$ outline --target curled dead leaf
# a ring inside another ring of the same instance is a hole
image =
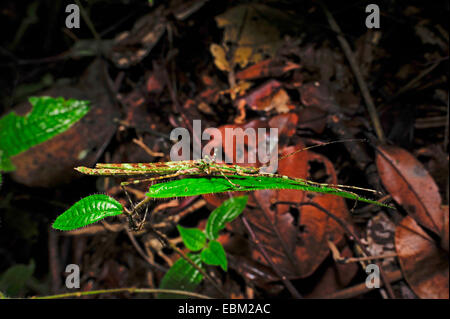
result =
[[[445,299],[449,299],[449,264],[448,253],[437,244],[415,221],[411,216],[406,216],[396,228],[395,239],[395,245],[400,264],[404,277],[415,294],[421,298]]]
[[[415,219],[418,223],[439,235],[442,231],[443,212],[441,208],[441,197],[436,183],[423,166],[415,157],[405,150],[398,147],[385,145],[377,147],[376,164],[383,184],[396,202],[403,206],[410,216]]]

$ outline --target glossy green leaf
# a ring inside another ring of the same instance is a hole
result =
[[[0,276],[0,289],[6,296],[13,297],[17,297],[20,293],[24,289],[27,282],[31,277],[33,273],[35,268],[35,264],[32,259],[28,265],[18,264],[13,266],[8,269],[2,274]]]
[[[19,116],[12,112],[0,118],[0,149],[3,153],[0,157],[0,170],[7,171],[15,170],[9,157],[16,155],[65,131],[85,115],[89,110],[88,101],[77,100],[73,99],[66,100],[62,97],[58,98],[46,97],[30,97],[29,100],[33,107],[31,111],[24,116]]]
[[[227,271],[227,260],[225,251],[223,247],[220,242],[213,240],[214,241],[210,241],[208,247],[204,249],[201,253],[201,260],[206,264],[210,265],[219,266],[225,271]]]
[[[53,224],[52,227],[59,230],[73,230],[96,222],[106,217],[118,215],[123,212],[123,207],[118,201],[106,195],[100,194],[96,194],[83,198],[58,217]]]
[[[189,291],[193,292],[196,288],[201,282],[203,278],[203,276],[200,272],[184,259],[181,258],[176,261],[164,276],[159,287],[159,288],[164,289],[175,289],[180,290]],[[158,298],[168,299],[185,298],[185,296],[163,293],[158,294]],[[200,266],[201,264],[201,258],[198,254],[196,255],[192,254],[188,254],[188,257],[196,264]]]
[[[178,225],[177,228],[180,233],[183,242],[188,249],[192,251],[197,251],[201,249],[205,246],[206,242],[206,235],[201,230],[194,228],[185,228],[181,226]]]
[[[211,213],[208,219],[205,230],[206,235],[209,240],[217,239],[220,230],[224,229],[226,224],[232,221],[241,214],[244,209],[246,205],[248,200],[248,196],[241,196],[237,197],[233,197],[229,199],[224,202]]]
[[[290,189],[329,194],[385,207],[392,208],[391,206],[372,200],[361,197],[354,193],[331,187],[311,183],[305,180],[294,180],[280,177],[262,176],[229,176],[228,179],[221,177],[212,177],[186,178],[152,185],[146,195],[155,198],[164,198],[190,196],[195,196],[205,194],[226,192],[235,191],[252,191],[266,189]]]

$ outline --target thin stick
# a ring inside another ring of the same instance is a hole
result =
[[[169,270],[164,267],[154,263],[145,253],[136,241],[133,235],[129,229],[126,229],[126,232],[132,244],[135,248],[138,253],[149,265],[153,270],[158,270],[163,272],[164,273],[168,271]]]
[[[336,292],[329,295],[319,297],[317,298],[330,299],[342,299],[356,297],[374,290],[367,288],[366,283],[362,283]],[[403,278],[401,270],[390,272],[386,272],[386,276],[391,284]],[[384,286],[384,283],[382,281],[381,286]]]
[[[381,143],[384,143],[385,138],[384,134],[379,118],[376,108],[367,86],[362,75],[351,48],[349,44],[343,35],[341,29],[332,15],[323,3],[320,2],[323,10],[327,18],[332,30],[336,33],[337,38],[341,46],[355,76],[362,95],[364,99],[376,133],[378,138]]]
[[[326,142],[318,145],[315,145],[303,148],[295,151],[279,158],[279,160],[282,160],[295,154],[303,151],[311,149],[328,145],[337,143],[350,142],[367,142],[367,140],[365,139],[343,139],[339,140]]]
[[[278,268],[273,262],[268,254],[262,245],[260,245],[260,241],[257,238],[253,230],[245,217],[241,215],[241,219],[249,234],[252,240],[256,245],[258,249],[272,268],[283,283],[292,295],[294,297],[297,299],[302,299],[301,295],[286,276],[281,273]]]
[[[143,288],[137,288],[132,287],[128,288],[124,288],[108,289],[98,290],[79,292],[68,293],[55,295],[43,296],[34,296],[29,299],[56,299],[74,297],[78,297],[90,295],[94,295],[116,293],[124,292],[133,293],[168,293],[172,294],[181,295],[203,299],[212,299],[211,297],[197,293],[179,290],[165,289]]]
[[[142,140],[141,138],[137,139],[134,138],[132,141],[139,146],[148,154],[153,157],[163,157],[164,155],[164,153],[160,152],[155,152],[148,147]]]
[[[101,41],[101,37],[100,36],[96,30],[91,20],[87,14],[84,8],[81,4],[79,0],[75,0],[76,4],[77,4],[81,11],[81,16],[82,14],[83,18],[88,26],[88,27],[96,40],[99,42]]]

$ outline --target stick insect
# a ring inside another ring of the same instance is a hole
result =
[[[352,193],[347,190],[357,190],[380,194],[380,193],[374,190],[360,187],[335,184],[320,183],[303,179],[272,173],[268,173],[264,171],[265,166],[257,167],[246,167],[233,164],[216,163],[214,159],[207,156],[204,159],[180,161],[149,163],[128,163],[112,164],[100,163],[96,164],[95,168],[80,167],[74,168],[83,174],[101,176],[136,176],[145,178],[122,182],[121,185],[131,203],[131,199],[126,191],[125,186],[133,184],[138,184],[182,176],[196,176],[200,175],[207,176],[223,177],[234,186],[237,186],[228,178],[234,176],[264,176],[281,178],[318,187],[329,187],[337,190]],[[330,144],[353,141],[363,141],[352,139],[350,140],[342,140],[327,142],[320,145],[316,145],[297,150],[279,159],[282,160],[299,152],[309,149]],[[147,198],[135,206],[132,203],[132,210],[130,218],[137,210],[151,199]]]
[[[360,187],[336,184],[320,183],[273,173],[269,173],[264,171],[265,166],[257,167],[245,167],[234,164],[216,163],[214,159],[215,154],[211,159],[208,155],[204,159],[167,162],[145,163],[121,163],[117,164],[111,163],[97,163],[95,168],[77,167],[75,169],[83,174],[99,176],[135,176],[142,177],[150,175],[159,175],[154,177],[122,182],[120,186],[127,186],[133,184],[139,184],[147,182],[172,178],[180,176],[193,176],[197,175],[222,176],[234,185],[227,177],[230,176],[263,176],[276,177],[306,183],[315,186],[321,186],[348,189],[360,190],[380,194],[379,192],[374,190]],[[343,140],[333,141],[300,149],[280,158],[282,160],[299,152],[314,148],[331,144],[353,141],[365,141],[352,139],[350,140]]]

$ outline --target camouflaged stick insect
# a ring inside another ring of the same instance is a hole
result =
[[[98,163],[94,169],[83,167],[77,167],[76,170],[84,174],[100,176],[133,176],[142,177],[154,175],[159,175],[153,177],[138,179],[120,183],[131,205],[131,211],[127,213],[129,220],[130,228],[134,230],[141,230],[146,220],[147,210],[140,222],[136,223],[133,216],[145,205],[153,198],[151,196],[144,199],[135,206],[126,190],[125,186],[133,184],[137,184],[167,179],[183,175],[187,176],[204,175],[209,176],[222,177],[238,191],[240,186],[232,182],[229,178],[238,177],[267,177],[280,178],[313,187],[320,188],[331,188],[337,191],[352,194],[354,197],[356,206],[357,200],[364,200],[356,194],[345,189],[351,189],[365,191],[380,194],[377,191],[360,187],[335,184],[320,183],[298,178],[294,178],[287,176],[265,172],[264,170],[268,166],[254,167],[244,167],[238,165],[215,163],[216,151],[211,159],[207,154],[203,159],[196,160],[167,162],[147,163],[132,163],[110,164]],[[336,143],[355,141],[363,141],[365,140],[347,139],[348,140],[331,141],[320,145],[316,145],[297,150],[280,158],[282,160],[299,152],[318,147]]]
[[[320,183],[273,173],[263,172],[267,166],[257,167],[245,167],[233,164],[217,163],[214,161],[215,155],[212,159],[207,156],[204,159],[181,161],[149,163],[128,163],[112,164],[98,163],[95,168],[80,167],[74,168],[83,174],[99,176],[135,176],[139,177],[151,175],[159,175],[159,176],[129,181],[120,183],[123,186],[172,178],[183,175],[188,176],[202,175],[215,176],[222,176],[235,187],[236,185],[227,177],[236,176],[263,176],[276,177],[304,183],[318,187],[332,187],[338,190],[347,189],[351,189],[364,191],[381,194],[374,190],[360,187],[335,184]],[[336,143],[355,141],[364,141],[352,139],[353,140],[345,140],[333,141],[300,149],[280,158],[282,160],[299,152],[318,147]]]

